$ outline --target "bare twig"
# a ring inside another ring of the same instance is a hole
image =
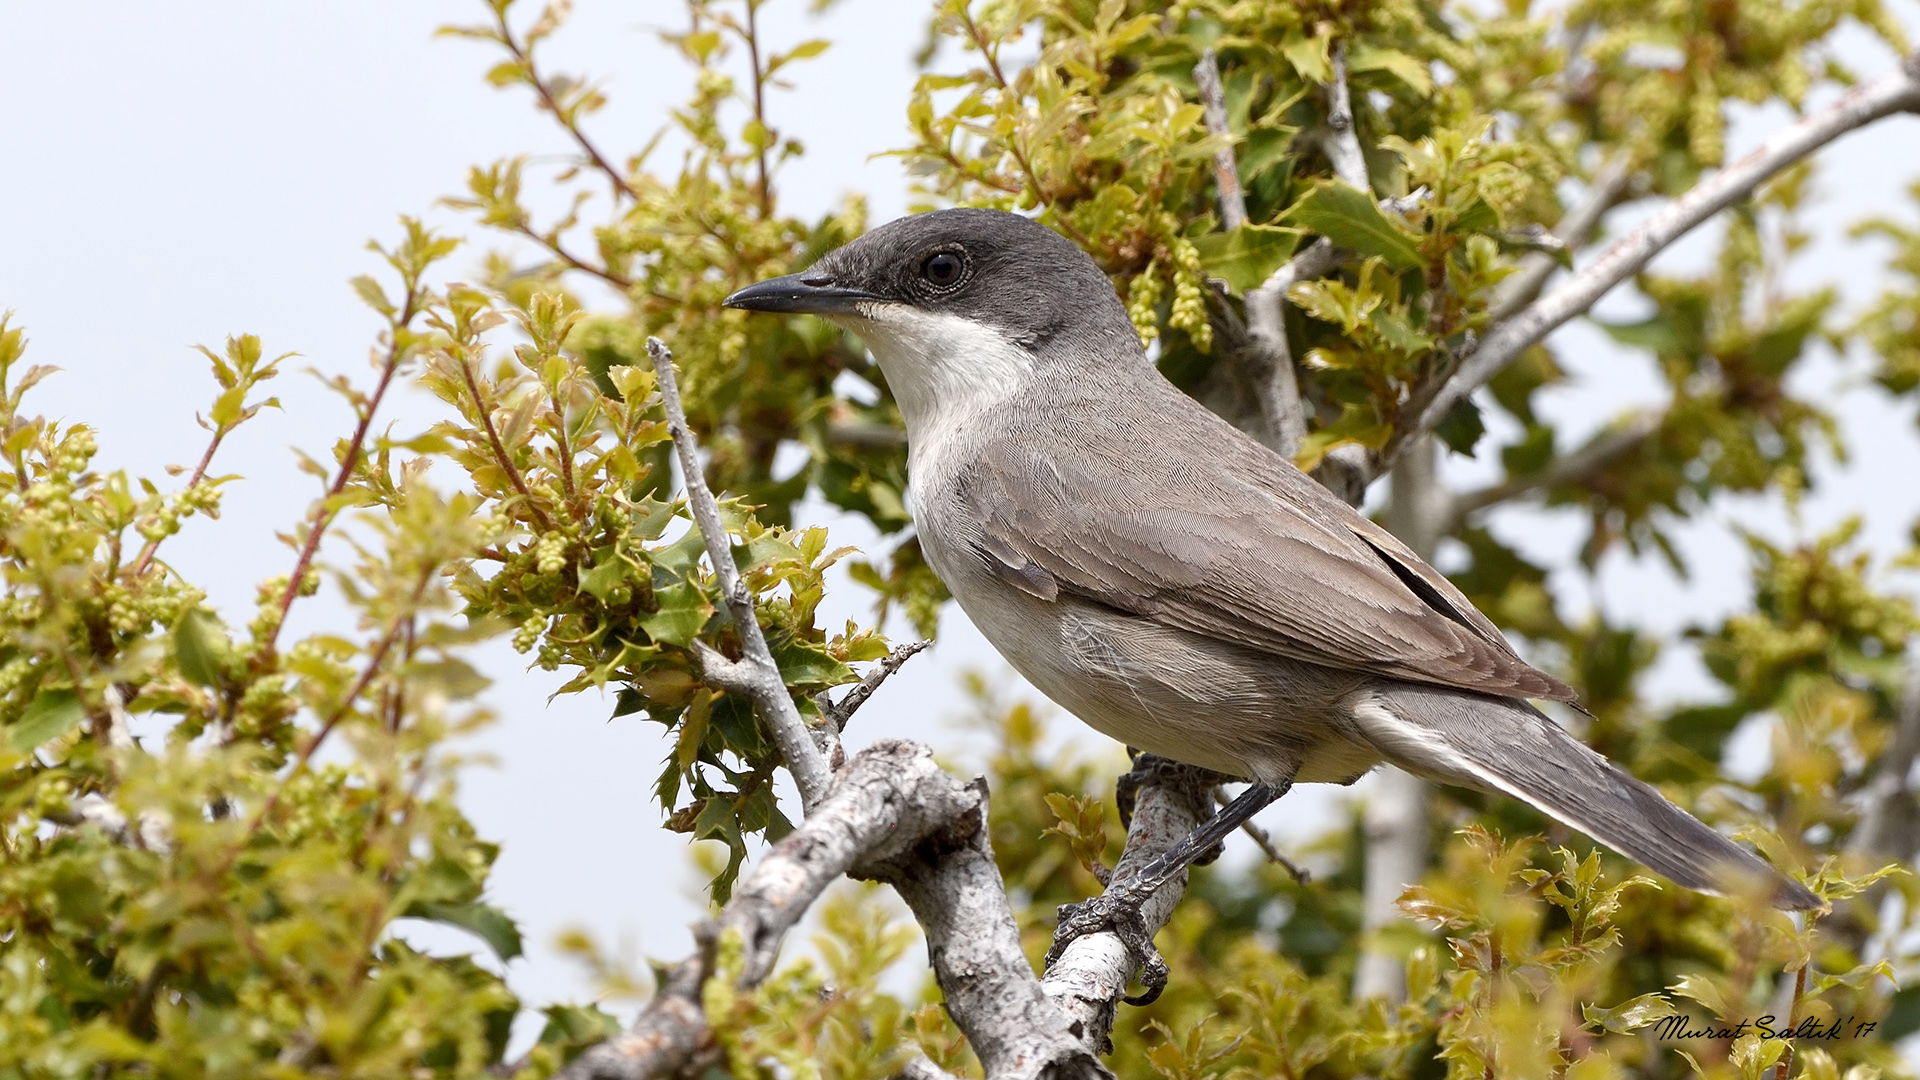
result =
[[[1245,202],[1232,145],[1221,146],[1214,156],[1214,172],[1219,195],[1222,225],[1228,230],[1244,226],[1248,220]],[[1204,118],[1209,134],[1217,136],[1230,135],[1223,89],[1214,50],[1208,47],[1193,72],[1199,90],[1204,112]]]
[[[1849,92],[1831,106],[1801,119],[1654,214],[1641,226],[1609,247],[1598,259],[1495,328],[1478,345],[1420,412],[1417,422],[1400,430],[1381,456],[1383,467],[1416,438],[1434,430],[1453,408],[1559,326],[1587,310],[1612,287],[1641,270],[1656,254],[1722,209],[1749,195],[1757,186],[1835,138],[1895,112],[1920,110],[1920,52],[1906,58],[1897,71]]]
[[[754,703],[769,728],[801,795],[803,808],[809,815],[830,786],[829,755],[823,754],[793,702],[758,624],[754,598],[741,577],[731,554],[730,542],[715,499],[706,483],[697,448],[685,416],[670,351],[658,338],[646,340],[668,422],[684,476],[690,509],[705,542],[709,558],[741,640],[743,657],[733,662],[710,650],[701,655],[705,677],[728,691],[741,693]]]
[[[1371,190],[1369,175],[1363,151],[1359,143],[1348,84],[1347,49],[1345,41],[1336,42],[1331,52],[1332,82],[1327,86],[1329,111],[1327,121],[1330,133],[1323,142],[1325,151],[1339,179],[1363,192]]]
[[[922,640],[894,647],[886,656],[877,661],[861,680],[836,703],[831,701],[825,691],[816,699],[823,715],[831,724],[835,731],[843,731],[854,713],[865,703],[887,678],[898,672],[907,660],[931,646],[932,641]]]
[[[1452,533],[1468,515],[1485,508],[1503,504],[1534,492],[1586,480],[1643,445],[1658,432],[1665,418],[1665,411],[1656,409],[1637,413],[1612,430],[1600,434],[1580,449],[1562,457],[1533,473],[1510,477],[1500,483],[1449,498],[1440,521],[1442,535]]]
[[[1282,866],[1294,877],[1296,883],[1304,885],[1310,882],[1311,876],[1307,870],[1295,863],[1279,850],[1269,833],[1254,821],[1250,820],[1242,824],[1242,831],[1252,838],[1269,860]],[[1227,806],[1231,801],[1222,788],[1216,787],[1213,792],[1214,802],[1220,806]]]
[[[1585,199],[1565,215],[1552,231],[1552,237],[1567,248],[1578,247],[1595,231],[1606,212],[1619,202],[1631,174],[1623,158],[1615,157],[1602,164],[1592,179]],[[1533,251],[1522,258],[1519,269],[1500,283],[1488,315],[1489,323],[1498,324],[1535,300],[1559,263],[1550,251]]]
[[[534,90],[544,108],[561,124],[593,165],[608,178],[616,193],[638,203],[639,196],[624,173],[618,169],[602,154],[581,129],[577,120],[561,107],[557,97],[545,79],[540,76],[529,48],[523,47],[512,31],[506,20],[506,5],[496,5],[495,10],[498,39],[524,70],[527,82]],[[592,269],[581,265],[581,269]]]
[[[272,649],[294,602],[300,596],[303,582],[327,530],[340,508],[336,501],[352,478],[360,463],[365,442],[376,414],[407,350],[407,330],[419,310],[421,295],[416,283],[410,282],[388,332],[388,346],[380,362],[379,374],[374,390],[368,397],[326,492],[316,503],[291,574],[278,603],[277,617],[266,633],[265,649]],[[237,702],[229,702],[228,712]]]

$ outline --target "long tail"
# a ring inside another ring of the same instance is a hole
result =
[[[1739,892],[1741,883],[1765,883],[1775,907],[1787,910],[1814,909],[1822,902],[1811,892],[1695,818],[1560,729],[1536,709],[1523,701],[1396,683],[1369,691],[1353,710],[1357,722],[1389,761],[1434,780],[1499,792],[1521,800],[1688,888],[1711,893]]]

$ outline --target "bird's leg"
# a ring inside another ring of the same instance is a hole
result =
[[[1102,895],[1077,904],[1061,906],[1055,937],[1045,961],[1050,966],[1058,960],[1072,941],[1087,934],[1112,930],[1141,964],[1142,995],[1125,999],[1131,1004],[1144,1005],[1156,1000],[1167,982],[1168,968],[1154,947],[1141,912],[1146,900],[1185,868],[1213,852],[1224,839],[1260,810],[1287,793],[1291,782],[1277,786],[1255,783],[1207,821],[1125,880],[1111,884]],[[1134,781],[1125,795],[1130,795],[1141,779],[1130,774]]]

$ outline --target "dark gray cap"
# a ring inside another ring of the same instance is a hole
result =
[[[998,210],[955,208],[915,215],[890,222],[825,255],[806,271],[757,283],[727,297],[726,305],[750,310],[820,314],[858,314],[859,304],[899,303],[996,327],[1025,347],[1036,350],[1063,333],[1086,339],[1130,324],[1126,311],[1109,280],[1086,253],[1067,239],[1026,217]]]

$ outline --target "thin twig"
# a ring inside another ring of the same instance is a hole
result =
[[[835,731],[843,732],[854,713],[865,703],[887,678],[896,673],[911,658],[932,645],[931,641],[921,640],[894,647],[886,656],[878,660],[862,679],[837,702],[832,702],[824,691],[817,699],[822,714],[832,725]]]
[[[566,266],[599,278],[603,281],[625,292],[633,290],[633,281],[617,274],[606,268],[586,261],[568,251],[559,241],[557,237],[551,237],[541,234],[528,223],[516,221],[513,230],[543,246]]]
[[[1307,885],[1311,879],[1310,872],[1301,867],[1281,852],[1265,829],[1251,819],[1242,824],[1242,830],[1253,839],[1270,861],[1283,866],[1300,885]],[[1232,801],[1221,788],[1216,787],[1213,792],[1214,801],[1223,808]]]
[[[1331,132],[1324,141],[1324,148],[1338,178],[1363,192],[1370,191],[1371,187],[1365,157],[1358,138],[1349,89],[1346,43],[1340,40],[1331,50],[1332,81],[1328,84],[1329,114],[1326,121]]]
[[[1248,220],[1244,196],[1232,145],[1228,142],[1214,154],[1214,171],[1219,197],[1222,225],[1229,230],[1244,226]],[[1205,123],[1210,136],[1230,136],[1230,132],[1223,88],[1214,50],[1207,47],[1193,71],[1203,107]]]
[[[728,665],[723,669],[703,654],[707,668],[737,679],[734,686],[756,704],[798,787],[804,811],[811,813],[832,783],[826,757],[816,745],[814,736],[801,718],[768,647],[757,618],[754,601],[732,557],[729,538],[713,495],[706,484],[696,443],[687,422],[669,349],[657,337],[646,340],[670,430],[683,471],[689,505],[706,545],[709,558],[741,640],[743,655],[739,661],[727,661],[716,653],[711,654]]]
[[[637,203],[640,197],[624,174],[615,168],[579,128],[577,120],[570,119],[545,81],[540,77],[530,51],[523,48],[513,34],[506,20],[507,5],[495,5],[496,22],[501,43],[524,69],[528,81],[544,106],[566,130],[596,168],[608,177],[616,193]]]
[[[461,356],[459,361],[465,384],[474,403],[479,421],[487,437],[495,459],[513,487],[525,502],[530,512],[543,531],[551,531],[551,523],[534,498],[520,471],[514,464],[499,436],[488,406],[480,389],[470,357]]]
[[[1831,106],[1801,119],[1654,214],[1641,226],[1609,247],[1598,259],[1495,328],[1477,346],[1419,414],[1417,422],[1399,430],[1380,457],[1375,476],[1415,437],[1430,433],[1461,402],[1559,326],[1587,310],[1614,286],[1641,270],[1656,255],[1699,224],[1748,195],[1763,182],[1839,136],[1897,112],[1920,110],[1920,51],[1908,56],[1895,72],[1850,91]]]
[[[1615,157],[1603,163],[1593,177],[1584,200],[1563,216],[1550,235],[1566,249],[1578,248],[1596,230],[1607,211],[1618,203],[1631,175],[1623,157]],[[1535,300],[1551,275],[1561,265],[1552,252],[1534,251],[1523,257],[1516,272],[1499,283],[1488,317],[1489,324],[1498,324]]]
[[[203,480],[212,461],[228,430],[215,422],[213,435],[198,463],[181,491],[190,491]],[[164,538],[164,534],[149,538],[140,551],[131,570],[131,577],[136,578],[144,575]]]
[[[295,779],[306,770],[322,745],[349,713],[354,705],[378,675],[401,632],[404,623],[418,606],[425,591],[439,569],[438,565],[425,568],[415,584],[406,612],[396,615],[379,641],[363,670],[340,702],[301,749],[286,777],[266,798],[226,859],[229,868],[246,844],[263,826],[277,806],[281,795]]]
[[[406,331],[416,314],[420,296],[418,285],[410,282],[397,315],[391,323],[387,352],[382,359],[378,380],[361,413],[356,427],[341,458],[339,467],[326,492],[316,505],[290,577],[279,601],[277,618],[267,630],[264,648],[272,650],[285,623],[291,607],[300,594],[302,585],[327,529],[338,512],[334,502],[351,480],[361,461],[364,444],[378,409],[393,380],[405,351]],[[229,701],[229,712],[235,702]]]
[[[1601,434],[1581,448],[1532,473],[1509,477],[1500,483],[1450,497],[1440,520],[1440,536],[1452,533],[1468,515],[1489,507],[1503,504],[1531,493],[1586,480],[1642,446],[1658,432],[1665,418],[1665,410],[1654,409],[1637,413],[1613,430]]]
[[[767,150],[773,136],[771,128],[767,125],[764,98],[765,75],[761,67],[757,27],[757,13],[760,0],[746,0],[746,28],[743,36],[747,47],[754,81],[752,103],[754,118],[760,128],[762,138],[756,149],[757,176],[756,197],[763,218],[771,216],[771,192]]]

